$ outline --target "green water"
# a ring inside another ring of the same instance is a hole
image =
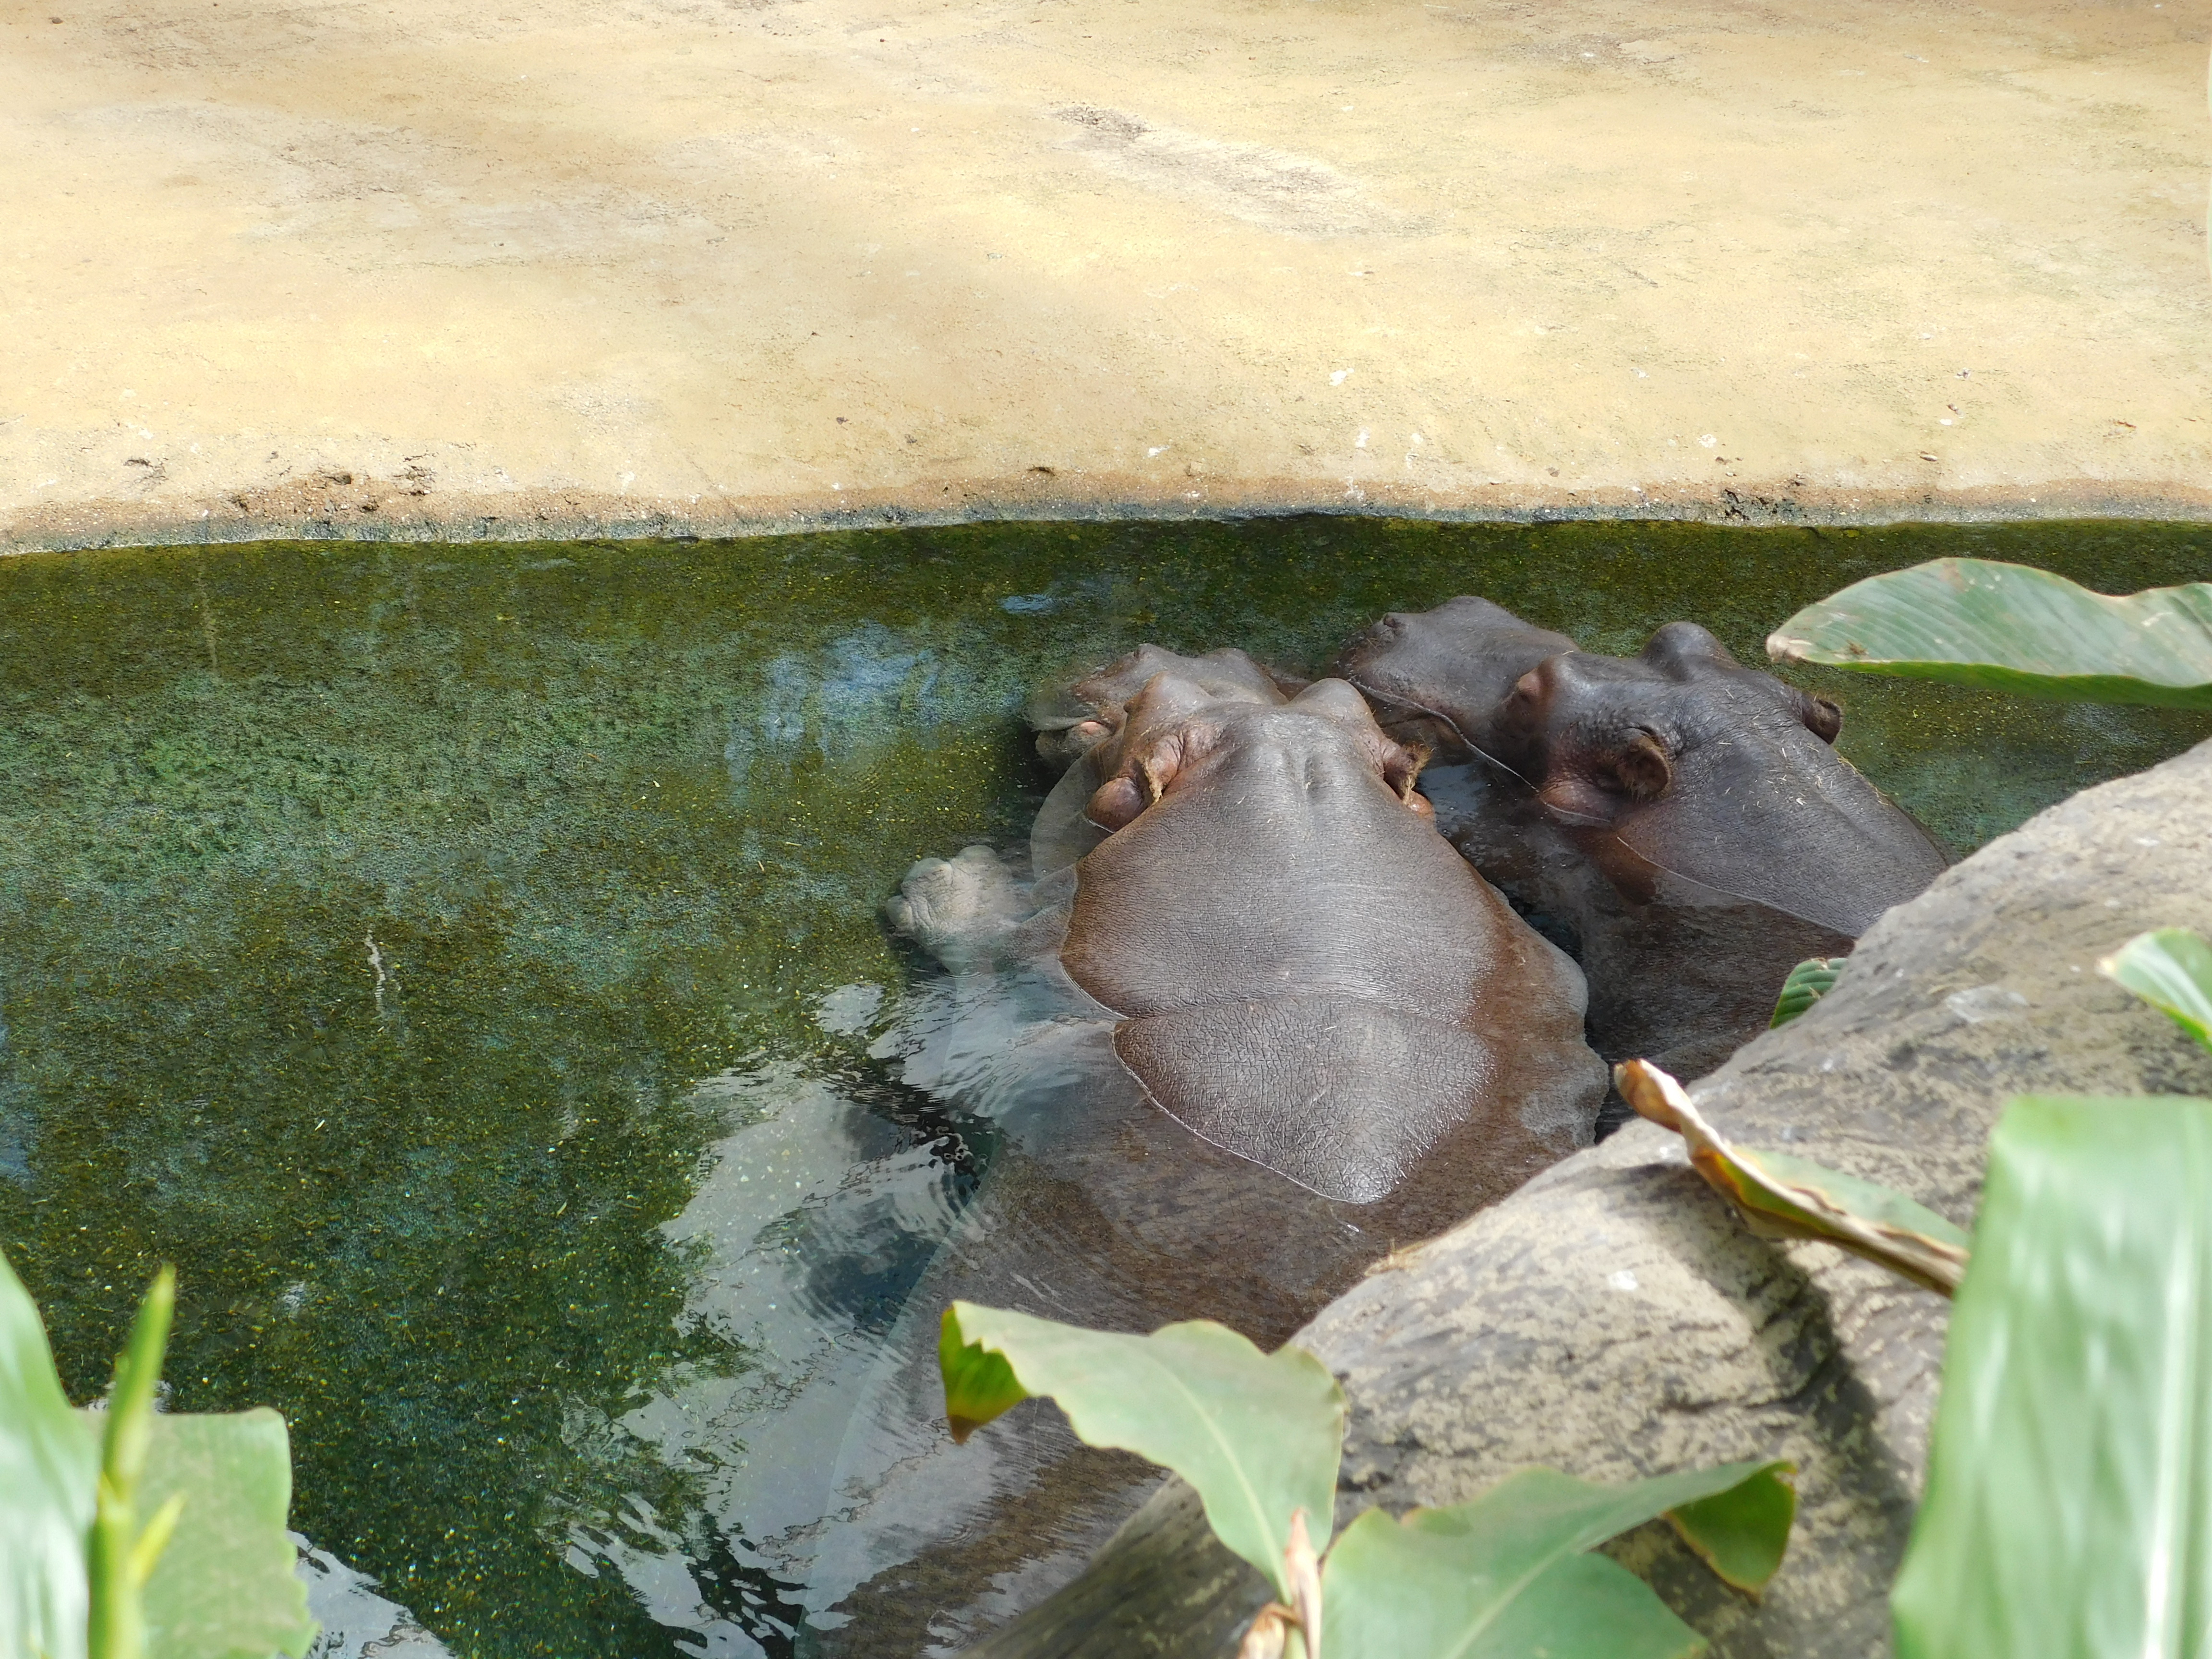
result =
[[[1475,591],[1600,651],[1632,652],[1659,622],[1701,620],[1745,657],[1797,605],[1874,571],[1948,553],[2020,559],[2118,592],[2212,574],[2212,530],[2134,523],[1836,532],[1576,525],[1527,528],[1309,519],[1234,525],[1006,526],[708,543],[413,547],[325,544],[38,556],[0,562],[0,1242],[46,1310],[72,1395],[96,1395],[138,1291],[161,1259],[179,1264],[182,1294],[169,1373],[179,1409],[276,1405],[293,1425],[298,1529],[382,1583],[459,1654],[633,1655],[696,1651],[704,1626],[780,1650],[779,1592],[698,1499],[701,1458],[669,1460],[622,1427],[625,1413],[704,1379],[744,1377],[763,1357],[698,1308],[699,1248],[664,1229],[690,1201],[732,1123],[699,1080],[763,1066],[823,1081],[879,1121],[882,1139],[972,1176],[971,1152],[817,1012],[839,987],[897,988],[917,970],[880,933],[874,910],[915,857],[1021,836],[1042,787],[1018,719],[1032,682],[1147,638],[1194,652],[1227,642],[1310,670],[1374,615]],[[1961,853],[2082,785],[2146,766],[2212,732],[2206,716],[2016,703],[1982,694],[1805,673],[1848,705],[1842,750]],[[644,1603],[590,1541],[629,1529],[690,1566],[708,1619]],[[920,1259],[874,1255],[855,1294],[895,1309]]]

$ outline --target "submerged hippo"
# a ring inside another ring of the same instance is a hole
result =
[[[1163,672],[1216,697],[1280,704],[1306,688],[1308,682],[1263,666],[1242,650],[1228,647],[1194,658],[1146,643],[1112,663],[1066,684],[1048,688],[1030,699],[1028,713],[1040,756],[1055,767],[1066,767],[1118,732],[1125,721],[1128,702]]]
[[[1085,757],[1101,781],[1084,815],[1108,837],[1081,860],[1060,960],[1077,985],[1120,1016],[1115,1049],[1156,1104],[1200,1134],[1332,1199],[1370,1205],[1389,1195],[1440,1136],[1474,1122],[1483,1126],[1480,1164],[1462,1180],[1512,1184],[1574,1142],[1573,1088],[1589,1066],[1560,1018],[1582,999],[1567,967],[1434,832],[1430,803],[1413,788],[1424,757],[1385,736],[1351,685],[1324,679],[1287,700],[1224,695],[1172,673],[1159,673],[1127,706],[1124,724]]]
[[[1571,934],[1589,978],[1591,1041],[1608,1060],[1644,1054],[1686,1076],[1707,1069],[1766,1024],[1781,980],[1798,960],[1842,953],[1883,910],[1923,890],[1948,861],[1926,831],[1832,749],[1843,720],[1839,706],[1738,664],[1713,635],[1692,623],[1668,623],[1632,659],[1595,655],[1480,598],[1458,597],[1428,612],[1389,615],[1346,646],[1335,669],[1369,699],[1388,732],[1454,764],[1432,771],[1429,787],[1453,842],[1525,909]]]
[[[820,1640],[825,1652],[909,1655],[1004,1618],[1050,1583],[1053,1552],[1075,1563],[1136,1502],[1150,1476],[1130,1459],[1075,1447],[1055,1412],[1031,1407],[951,1447],[934,1366],[936,1320],[956,1297],[1099,1327],[1143,1331],[1177,1318],[1214,1317],[1273,1347],[1385,1251],[1443,1229],[1591,1139],[1607,1074],[1583,1040],[1582,977],[1442,839],[1416,782],[1421,756],[1385,735],[1355,690],[1337,679],[1287,691],[1240,653],[1188,659],[1154,651],[1127,659],[1048,707],[1037,722],[1068,759],[1079,806],[1058,790],[1039,817],[1037,868],[1026,883],[984,848],[915,865],[889,909],[895,926],[951,970],[915,994],[888,1052],[913,1084],[991,1123],[1002,1139],[974,1212],[911,1298],[893,1370],[857,1414],[836,1475],[843,1523],[823,1535],[808,1596],[848,1622]]]
[[[1039,755],[1050,765],[1065,769],[1034,823],[1030,849],[1033,877],[1042,877],[1073,865],[1103,842],[1110,829],[1090,817],[1091,798],[1107,780],[1100,768],[1127,720],[1130,704],[1152,681],[1166,674],[1187,697],[1195,692],[1218,702],[1281,706],[1306,688],[1308,682],[1279,674],[1237,648],[1224,647],[1194,658],[1146,644],[1099,670],[1032,697],[1027,712]]]

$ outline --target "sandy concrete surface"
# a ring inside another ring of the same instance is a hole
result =
[[[269,534],[489,535],[747,530],[890,518],[1345,508],[1484,516],[1567,513],[1862,520],[2094,512],[2212,516],[2205,87],[2209,0],[8,0],[0,41],[0,550]]]

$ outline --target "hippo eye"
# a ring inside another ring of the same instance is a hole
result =
[[[1671,767],[1663,745],[1654,734],[1639,730],[1609,761],[1614,784],[1623,793],[1638,800],[1652,800],[1664,793],[1671,781]]]

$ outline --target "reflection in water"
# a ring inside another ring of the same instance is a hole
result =
[[[788,1654],[882,1563],[875,1542],[822,1516],[886,1350],[935,1310],[916,1297],[998,1148],[994,1050],[1036,1023],[1018,985],[973,1006],[890,947],[875,912],[915,857],[1023,842],[1043,788],[1018,719],[1033,683],[1147,637],[1186,650],[1230,643],[1310,672],[1374,616],[1474,590],[1601,652],[1635,651],[1658,622],[1695,617],[1747,660],[1792,609],[1874,571],[1945,553],[2028,558],[2118,592],[2203,575],[2212,538],[2185,526],[1732,532],[1664,526],[1483,526],[1302,519],[1240,525],[1009,526],[692,544],[451,548],[323,544],[120,552],[0,560],[0,1241],[46,1310],[72,1395],[94,1396],[155,1262],[179,1264],[182,1295],[169,1374],[179,1409],[277,1406],[293,1425],[295,1523],[348,1587],[408,1610],[446,1650],[469,1655]],[[2201,715],[2063,708],[1805,670],[1789,678],[1846,701],[1842,750],[1961,851],[2075,787],[2153,763],[2212,730]],[[930,1644],[953,1644],[1069,1569],[1087,1543],[1020,1513],[956,1565]]]
[[[809,751],[824,763],[850,764],[854,757],[887,746],[902,736],[933,735],[946,725],[974,718],[989,706],[989,691],[973,664],[945,660],[942,644],[907,641],[879,623],[871,623],[831,640],[815,653],[781,653],[762,666],[758,694],[733,724],[724,753],[733,784],[745,784],[757,757],[790,761]]]
[[[295,1534],[294,1542],[301,1548],[300,1575],[307,1583],[310,1614],[322,1628],[305,1659],[450,1659],[449,1650],[416,1622],[409,1610],[380,1594],[374,1581]]]
[[[774,1650],[794,1633],[821,1518],[831,1505],[831,1459],[857,1392],[875,1369],[882,1340],[972,1189],[975,1160],[965,1138],[876,1111],[825,1079],[773,1062],[737,1068],[702,1082],[694,1094],[732,1127],[710,1152],[711,1168],[689,1206],[661,1230],[693,1271],[683,1319],[746,1350],[752,1364],[738,1375],[671,1377],[651,1401],[625,1415],[615,1427],[668,1465],[697,1477],[691,1491],[720,1557],[713,1571],[692,1575],[693,1540],[636,1526],[619,1533],[575,1527],[573,1559],[617,1567],[661,1623],[696,1632],[712,1651],[747,1651],[746,1638]],[[824,1001],[849,1007],[849,987]]]

